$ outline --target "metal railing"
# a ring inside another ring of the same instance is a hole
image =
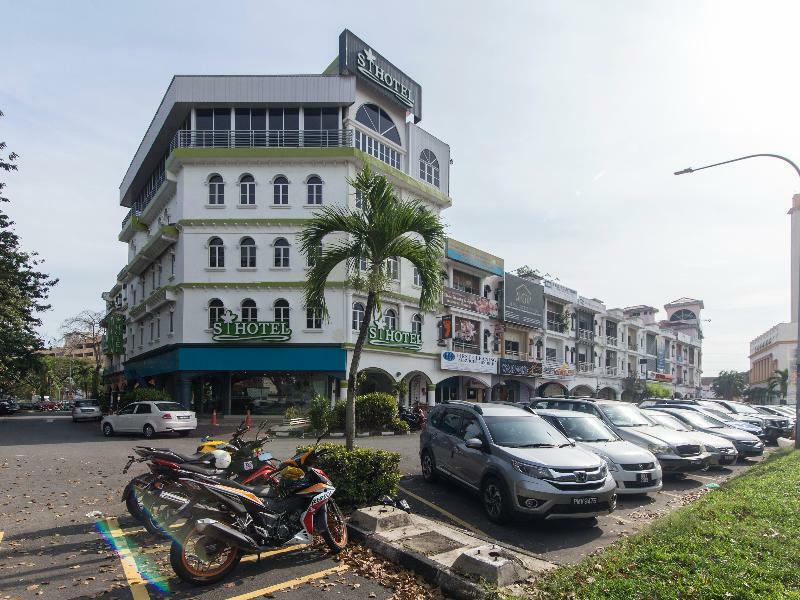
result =
[[[349,129],[334,129],[332,130],[229,130],[218,131],[200,130],[181,130],[176,133],[170,144],[170,152],[177,148],[241,148],[264,147],[353,147],[353,131]]]
[[[548,320],[546,324],[547,330],[556,332],[563,333],[565,328],[564,328],[563,324],[557,321]]]
[[[596,368],[593,363],[582,362],[584,363],[578,363],[576,367],[579,373],[594,373]]]
[[[605,374],[611,376],[616,376],[618,372],[618,367],[612,366],[606,366],[605,369]]]
[[[135,207],[132,207],[128,212],[121,222],[121,230],[124,230],[126,226],[131,220],[134,215],[138,216],[142,212]]]
[[[593,332],[589,329],[577,329],[577,339],[581,340],[592,341],[593,337]]]
[[[617,344],[618,338],[616,337],[607,335],[606,338],[607,345],[616,346],[617,346]]]

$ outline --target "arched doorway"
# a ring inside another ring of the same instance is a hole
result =
[[[548,382],[541,385],[538,389],[538,396],[543,397],[562,397],[568,394],[567,388],[562,384],[555,382]]]
[[[571,396],[580,397],[592,397],[594,394],[594,389],[587,385],[577,385],[570,393]]]
[[[427,405],[427,390],[433,389],[433,385],[429,377],[424,373],[420,371],[413,371],[408,373],[403,377],[402,381],[404,385],[401,394],[401,404],[404,406],[413,406],[417,401],[421,405]]]
[[[453,376],[438,383],[436,387],[436,401],[439,402],[446,400],[461,400],[473,402],[484,402],[488,400],[488,396],[487,391],[489,387],[487,383],[475,377],[467,376]]]
[[[617,392],[612,388],[608,387],[604,387],[599,390],[597,397],[601,399],[613,400],[617,400]]]
[[[385,371],[374,367],[370,367],[362,370],[359,374],[359,383],[357,387],[357,391],[359,395],[375,392],[394,394],[393,386],[395,379]]]

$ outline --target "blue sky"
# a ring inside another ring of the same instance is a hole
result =
[[[644,303],[659,306],[682,295],[705,299],[705,374],[728,368],[747,369],[748,340],[789,316],[789,220],[785,213],[800,185],[791,169],[777,161],[757,160],[677,178],[672,171],[754,152],[783,153],[800,160],[797,117],[796,34],[800,5],[794,2],[670,1],[407,2],[403,4],[374,2],[85,2],[74,2],[3,2],[4,63],[0,77],[0,136],[20,157],[20,172],[7,176],[10,213],[26,248],[41,252],[48,270],[62,280],[52,295],[53,310],[44,316],[46,337],[56,336],[62,319],[87,307],[101,308],[100,292],[110,288],[127,255],[117,236],[125,210],[118,204],[118,186],[173,74],[320,73],[336,55],[338,34],[347,26],[423,85],[424,127],[452,145],[451,208],[445,215],[451,235],[503,257],[511,268],[527,263],[612,307]]]

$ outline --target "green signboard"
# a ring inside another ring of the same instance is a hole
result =
[[[413,332],[395,330],[386,328],[385,324],[381,321],[377,321],[368,327],[368,343],[372,345],[402,348],[418,351],[421,347],[421,335]]]
[[[106,338],[105,342],[106,350],[106,354],[122,354],[124,350],[125,322],[125,317],[120,314],[112,314],[106,320]]]
[[[282,342],[290,340],[292,331],[286,322],[249,321],[239,321],[239,316],[227,309],[221,319],[214,324],[212,330],[212,340],[217,341],[243,341],[256,340],[270,342]]]

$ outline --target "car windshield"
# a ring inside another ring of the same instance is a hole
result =
[[[485,416],[484,419],[494,443],[499,446],[516,448],[527,447],[558,447],[571,445],[569,441],[554,427],[541,418],[534,416],[518,416]]]
[[[559,423],[569,437],[582,442],[604,442],[615,441],[619,439],[601,420],[593,416],[588,415],[579,417],[565,416],[561,416],[557,417]]]
[[[732,410],[738,414],[750,414],[759,415],[758,411],[752,407],[743,404],[731,403]]]
[[[162,412],[169,411],[183,411],[184,409],[180,404],[172,402],[160,402],[156,403],[156,407]]]
[[[708,429],[706,428],[716,429],[725,427],[725,423],[712,417],[695,412],[690,411],[686,411],[681,415],[693,426],[700,429]]]
[[[92,406],[96,407],[99,406],[99,402],[95,400],[77,400],[79,401],[75,401],[75,406],[78,407],[88,407]]]
[[[611,421],[615,426],[622,427],[645,426],[652,426],[652,424],[637,406],[620,403],[618,404],[604,404],[600,407],[604,413]]]
[[[732,420],[733,415],[711,408],[705,408],[705,412],[719,419],[724,422]]]
[[[687,427],[676,418],[670,415],[664,413],[648,412],[647,411],[646,416],[655,423],[654,424],[663,426],[676,431],[691,431],[691,429]]]
[[[702,408],[706,410],[719,412],[729,414],[734,413],[726,407],[716,402],[705,401],[699,403]]]

